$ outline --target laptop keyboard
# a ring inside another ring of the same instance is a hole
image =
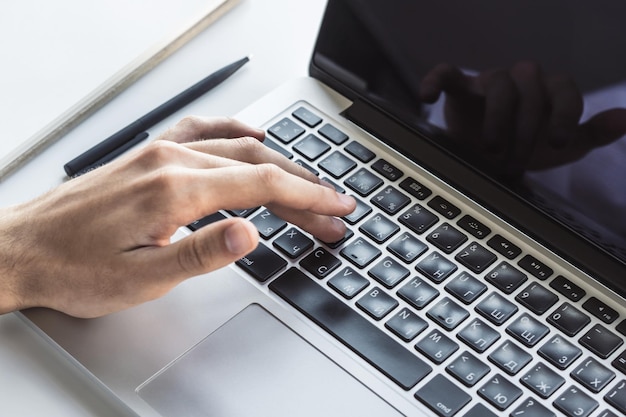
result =
[[[608,417],[626,414],[626,352],[623,348],[626,323],[615,309],[566,277],[567,272],[520,248],[524,245],[473,213],[465,212],[444,191],[413,174],[399,162],[388,161],[344,133],[346,129],[306,103],[298,103],[268,125],[266,144],[357,199],[357,210],[344,218],[349,230],[340,242],[323,243],[260,207],[214,214],[189,225],[191,231],[228,216],[246,217],[256,225],[262,240],[256,250],[235,264],[350,349],[416,401],[421,402],[439,416],[581,416]]]

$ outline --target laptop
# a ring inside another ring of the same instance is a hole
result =
[[[316,173],[359,201],[356,211],[344,219],[350,230],[340,242],[321,242],[259,206],[214,213],[179,230],[172,239],[182,239],[207,224],[228,216],[244,216],[256,224],[261,236],[259,248],[236,263],[206,276],[188,280],[162,299],[96,320],[78,320],[42,308],[23,312],[26,318],[62,349],[90,380],[118,404],[121,413],[144,416],[557,416],[609,417],[626,414],[626,218],[623,213],[626,190],[622,175],[626,153],[623,127],[626,80],[622,18],[626,5],[613,2],[500,3],[496,2],[385,2],[381,0],[329,0],[310,62],[310,77],[290,81],[241,112],[236,118],[267,129],[266,144]]]

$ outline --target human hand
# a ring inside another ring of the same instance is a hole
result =
[[[445,64],[438,65],[421,80],[420,100],[433,104],[443,92],[447,95],[444,110],[449,135],[467,149],[487,156],[492,168],[510,178],[518,178],[526,170],[546,169],[578,160],[595,148],[609,144],[626,134],[626,108],[611,109],[598,113],[582,124],[583,97],[572,79],[564,74],[547,74],[535,63],[525,61],[517,63],[510,68],[484,71],[476,75],[465,74],[459,68]]]
[[[69,181],[31,202],[0,210],[0,313],[35,306],[49,307],[77,317],[97,317],[160,297],[187,278],[218,269],[242,257],[254,249],[258,242],[258,232],[249,221],[239,218],[232,218],[211,224],[176,242],[170,244],[170,238],[178,228],[221,209],[240,209],[263,205],[285,220],[293,223],[325,241],[337,241],[345,234],[345,224],[333,216],[343,216],[355,210],[355,199],[338,193],[308,171],[263,145],[264,132],[229,119],[208,119],[192,117],[183,120],[152,143],[105,166]]]

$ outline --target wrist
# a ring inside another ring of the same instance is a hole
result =
[[[20,254],[20,245],[18,236],[15,232],[18,227],[17,222],[17,210],[10,207],[8,208],[0,208],[0,314],[6,313],[20,309],[22,305],[21,299],[19,261],[25,257]]]

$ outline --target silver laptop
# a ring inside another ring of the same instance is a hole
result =
[[[96,320],[79,320],[40,308],[23,314],[64,350],[92,382],[117,403],[122,413],[144,416],[569,416],[609,417],[626,414],[626,229],[625,202],[626,139],[621,129],[626,99],[626,40],[622,22],[626,6],[617,2],[471,3],[332,0],[328,3],[310,65],[310,77],[291,81],[236,116],[268,130],[266,144],[313,171],[359,201],[357,210],[345,218],[350,230],[340,242],[321,242],[261,207],[214,213],[179,230],[173,239],[181,239],[209,223],[230,216],[245,216],[257,225],[262,241],[254,252],[225,269],[187,281],[160,300]],[[570,152],[566,142],[607,144],[589,151]]]

